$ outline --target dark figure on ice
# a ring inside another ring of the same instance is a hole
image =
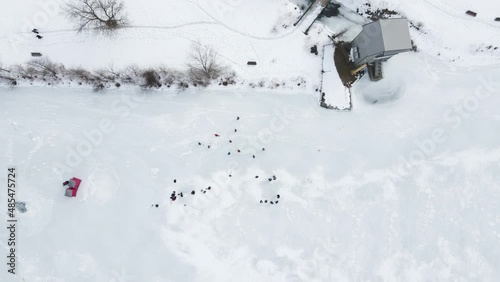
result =
[[[239,153],[241,153],[241,151],[239,150],[236,151]]]
[[[268,181],[271,182],[272,180],[272,178],[268,178]]]
[[[228,156],[229,155],[232,153],[228,152]]]
[[[220,137],[220,135],[218,134],[214,134],[215,137]]]
[[[275,175],[273,175],[272,179],[273,177],[273,180],[276,180],[277,179]]]
[[[175,183],[178,181],[175,179],[172,181]]]
[[[201,142],[198,142],[198,145],[202,145]]]
[[[32,30],[33,33],[38,34],[39,34],[38,28],[37,30],[36,28]]]
[[[229,140],[229,143],[232,143],[232,140]]]
[[[280,195],[278,193],[277,196],[278,200],[280,197]]]
[[[265,148],[262,148],[262,151],[265,151]]]
[[[259,176],[255,176],[255,178],[259,178]]]
[[[238,120],[241,118],[238,116],[237,119]]]
[[[195,195],[195,191],[194,190],[190,193],[193,195]]]
[[[44,37],[40,35],[36,35],[36,36],[38,39],[42,39]]]
[[[255,155],[251,156],[255,159]]]
[[[234,129],[234,132],[237,132],[237,129]]]

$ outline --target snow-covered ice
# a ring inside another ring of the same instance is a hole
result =
[[[78,87],[36,87],[0,88],[0,142],[1,166],[15,165],[19,173],[17,200],[25,203],[26,212],[18,215],[18,275],[7,274],[5,262],[0,270],[0,281],[159,281],[496,281],[500,275],[498,264],[500,257],[500,155],[499,136],[500,72],[499,65],[500,27],[493,20],[499,10],[497,1],[368,1],[372,8],[395,9],[415,24],[422,23],[420,31],[412,28],[410,33],[420,52],[397,55],[384,64],[384,79],[375,83],[365,76],[351,87],[353,110],[345,114],[318,107],[322,58],[309,53],[310,47],[328,44],[328,36],[349,26],[350,30],[340,39],[348,40],[359,32],[359,16],[336,17],[316,22],[308,36],[292,26],[300,12],[289,0],[221,1],[164,0],[125,1],[134,26],[119,31],[113,38],[76,33],[62,15],[42,9],[49,0],[0,1],[0,61],[7,65],[23,64],[35,50],[69,67],[80,66],[91,68],[136,64],[144,67],[162,64],[175,68],[184,68],[190,44],[197,42],[209,45],[244,79],[275,79],[288,81],[299,76],[306,79],[308,86],[290,91],[250,88],[244,85],[175,91],[142,91],[129,86],[97,94]],[[62,182],[73,176],[83,179],[77,198],[65,198]],[[43,21],[40,12],[49,15],[45,22],[35,25],[45,34],[43,41],[32,38],[33,19]],[[362,0],[345,0],[343,10],[368,9]],[[0,248],[7,252],[7,230],[0,231]],[[2,214],[5,214],[6,192],[0,194]],[[478,12],[476,19],[464,15],[465,9]],[[259,62],[256,68],[245,66],[248,59]],[[172,191],[184,194],[171,200]],[[0,173],[0,183],[6,183],[5,173]]]

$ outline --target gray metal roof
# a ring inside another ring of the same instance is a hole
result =
[[[389,19],[379,20],[378,22],[382,31],[383,40],[384,46],[385,51],[391,51],[408,49],[412,49],[411,41],[408,24],[408,20],[403,18],[397,19]]]
[[[404,18],[399,18],[397,19],[384,19],[363,25],[363,29],[358,36],[354,39],[353,44],[358,47],[360,57],[354,61],[356,63],[361,62],[366,58],[388,54],[392,51],[404,51],[411,50],[412,46],[409,31],[408,20]]]

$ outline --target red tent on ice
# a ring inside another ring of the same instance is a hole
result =
[[[67,183],[69,186],[70,187],[66,189],[65,196],[70,197],[76,197],[79,186],[80,186],[81,180],[77,178],[74,177],[67,181]]]

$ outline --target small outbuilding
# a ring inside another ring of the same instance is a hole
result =
[[[362,30],[352,42],[351,54],[352,60],[357,67],[366,64],[372,64],[378,61],[386,60],[395,55],[404,52],[412,51],[412,44],[409,31],[408,19],[402,18],[396,18],[394,19],[383,19],[363,25]]]

